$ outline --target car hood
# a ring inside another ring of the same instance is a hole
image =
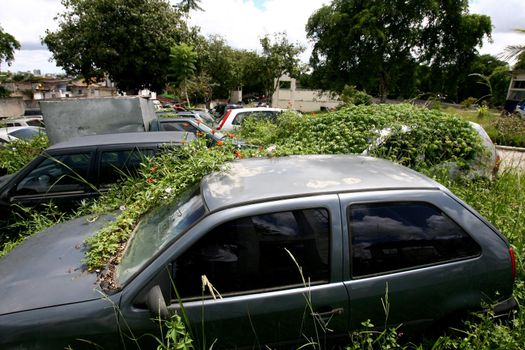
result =
[[[113,219],[114,215],[105,215],[92,222],[88,221],[89,217],[83,217],[51,227],[27,239],[21,244],[0,260],[0,315],[10,313],[78,302],[104,297],[97,283],[97,275],[86,271],[82,263],[86,249],[83,243],[86,238],[92,235],[105,224]]]

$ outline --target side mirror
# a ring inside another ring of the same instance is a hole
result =
[[[146,304],[150,312],[155,316],[162,319],[168,319],[169,315],[168,309],[163,295],[161,289],[158,285],[154,285],[146,295]]]

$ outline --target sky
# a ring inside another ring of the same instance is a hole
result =
[[[311,53],[312,44],[306,40],[305,25],[309,16],[324,4],[328,4],[330,0],[201,0],[200,5],[205,11],[191,12],[189,21],[191,25],[199,26],[203,35],[220,34],[234,48],[260,51],[259,38],[267,34],[286,32],[291,42],[298,42],[307,47],[301,58],[306,63]],[[58,27],[54,17],[63,10],[60,0],[0,0],[0,28],[14,36],[22,45],[21,50],[15,52],[15,60],[9,68],[3,61],[0,67],[1,71],[9,70],[13,72],[40,69],[42,73],[58,73],[62,70],[51,61],[51,53],[39,43],[47,30],[55,31]],[[488,15],[492,18],[493,30],[492,43],[486,42],[479,51],[483,54],[500,55],[507,45],[525,44],[525,35],[512,32],[516,28],[525,28],[525,0],[470,0],[470,12]],[[170,0],[174,5],[177,0]]]

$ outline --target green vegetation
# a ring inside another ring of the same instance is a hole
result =
[[[47,30],[42,40],[52,53],[55,61],[68,74],[81,76],[88,82],[92,82],[108,74],[121,91],[137,91],[145,86],[155,91],[160,91],[165,87],[166,77],[165,69],[168,65],[171,46],[180,42],[189,35],[186,24],[182,19],[182,13],[165,0],[132,1],[120,0],[101,0],[67,1],[62,1],[65,10],[57,16],[58,29],[54,31]]]
[[[460,168],[468,168],[468,161],[474,159],[475,155],[481,150],[479,140],[466,121],[437,110],[430,110],[409,105],[376,105],[347,106],[335,112],[326,113],[316,116],[301,116],[294,113],[288,113],[279,118],[277,123],[248,121],[238,136],[250,143],[266,146],[274,145],[273,155],[305,154],[360,153],[369,147],[370,142],[379,138],[379,132],[383,129],[389,128],[391,133],[381,146],[372,148],[369,153],[392,160],[418,170],[429,168],[448,161],[456,162]],[[403,127],[408,127],[409,131],[402,131]]]
[[[21,47],[20,43],[9,33],[3,31],[2,27],[0,27],[0,62],[5,61],[9,66],[14,59],[14,50],[19,50]]]
[[[483,39],[491,34],[491,20],[488,16],[468,13],[468,0],[452,1],[360,1],[334,0],[316,11],[311,15],[306,25],[307,35],[314,43],[311,61],[315,75],[325,88],[340,92],[345,84],[352,83],[384,100],[388,96],[414,97],[420,91],[444,95],[453,100],[462,100],[467,97],[459,96],[461,83],[466,77],[477,52],[476,47],[482,45]]]
[[[0,147],[0,169],[4,169],[8,174],[16,172],[18,170],[42,152],[48,145],[48,141],[47,136],[43,135],[35,138],[30,141],[16,140],[10,143],[8,146]]]
[[[496,111],[489,109],[485,106],[482,106],[475,110],[464,110],[450,107],[445,110],[447,113],[457,115],[464,119],[475,122],[483,126],[487,133],[495,144],[502,145],[520,147],[525,147],[525,120],[516,115],[512,115],[506,116],[501,114],[500,111]]]

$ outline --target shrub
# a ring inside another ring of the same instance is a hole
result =
[[[525,121],[519,117],[514,115],[506,117],[499,117],[490,122],[490,126],[487,131],[492,140],[497,144],[504,145],[521,147],[525,147]]]
[[[9,174],[17,171],[41,153],[48,145],[48,141],[47,136],[43,135],[32,139],[31,141],[17,140],[13,141],[6,145],[0,148],[0,169]]]
[[[463,108],[467,109],[471,107],[476,103],[477,99],[473,97],[468,97],[467,99],[463,100],[460,104]]]
[[[305,154],[334,154],[361,153],[368,148],[370,143],[379,138],[379,132],[387,128],[391,130],[390,136],[378,147],[372,148],[371,153],[417,169],[422,169],[446,162],[455,162],[460,168],[467,169],[468,163],[482,150],[479,138],[467,122],[457,117],[434,110],[407,105],[384,105],[372,105],[348,106],[336,111],[317,116],[296,116],[284,115],[278,119],[275,125],[267,123],[249,124],[243,127],[238,135],[250,143],[264,146],[275,145],[274,155]],[[401,128],[409,131],[402,132]]]
[[[341,99],[345,104],[358,105],[370,105],[372,102],[372,96],[368,95],[365,91],[360,91],[354,86],[349,85],[345,85],[341,95]]]

